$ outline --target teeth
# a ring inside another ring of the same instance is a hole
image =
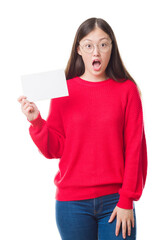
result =
[[[93,64],[98,62],[100,65],[100,61],[98,60],[99,61],[95,60],[94,60],[92,64]]]

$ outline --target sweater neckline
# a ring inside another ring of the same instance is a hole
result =
[[[99,86],[104,84],[110,81],[111,80],[113,79],[109,78],[105,80],[97,82],[88,81],[83,79],[78,76],[74,79],[78,82],[78,83],[91,86],[95,86],[99,85]]]

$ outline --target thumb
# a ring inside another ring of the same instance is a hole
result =
[[[115,208],[112,213],[110,218],[108,222],[112,222],[115,218],[117,214],[116,208]]]

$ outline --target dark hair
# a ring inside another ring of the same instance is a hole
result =
[[[136,82],[135,81],[128,72],[122,61],[118,48],[117,42],[113,31],[109,24],[104,20],[100,18],[89,18],[80,25],[76,33],[72,48],[70,57],[66,67],[65,72],[66,78],[67,80],[83,74],[85,70],[85,67],[82,58],[78,53],[77,50],[79,43],[81,40],[83,38],[97,27],[101,29],[106,33],[107,33],[112,41],[112,48],[110,60],[105,71],[108,77],[113,79],[118,82],[125,81],[129,79],[135,83],[137,86],[141,97],[141,92]]]

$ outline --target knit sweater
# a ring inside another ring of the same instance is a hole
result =
[[[62,201],[67,201],[89,199],[119,192],[120,196],[117,206],[126,209],[133,209],[133,201],[137,201],[141,196],[145,185],[147,172],[147,150],[145,133],[144,128],[142,104],[138,89],[135,83],[129,79],[123,82],[118,82],[110,78],[106,80],[97,82],[93,82],[85,80],[79,77],[75,77],[67,81],[69,96],[65,96],[51,99],[48,117],[45,121],[39,113],[36,119],[29,121],[31,124],[29,128],[29,132],[32,139],[40,152],[48,159],[59,159],[59,169],[55,176],[54,181],[56,188],[55,199]]]

